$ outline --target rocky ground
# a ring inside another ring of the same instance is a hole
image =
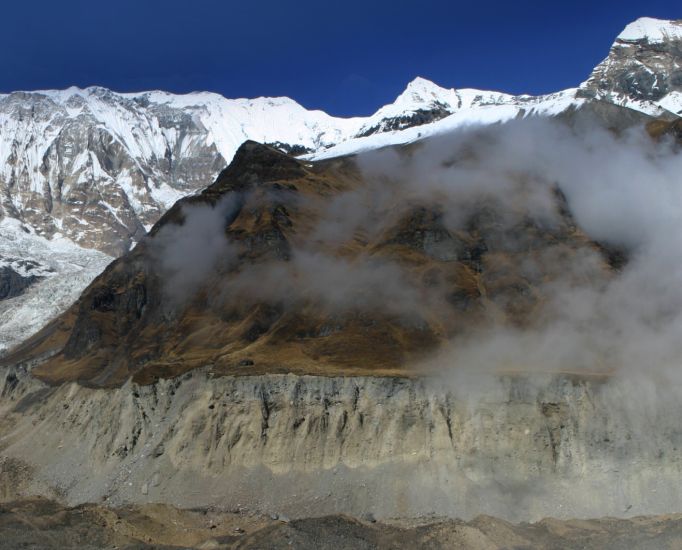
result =
[[[63,549],[152,549],[190,548],[205,549],[340,549],[455,548],[466,550],[523,549],[673,549],[682,546],[682,515],[641,517],[624,520],[609,518],[590,520],[545,520],[535,523],[512,524],[492,517],[480,516],[468,522],[456,520],[396,520],[380,523],[369,517],[358,519],[340,515],[295,520],[257,515],[241,510],[227,512],[210,509],[181,510],[160,504],[114,508],[91,505],[66,508],[46,499],[30,499],[0,504],[0,548]]]

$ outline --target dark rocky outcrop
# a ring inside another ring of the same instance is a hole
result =
[[[295,157],[314,152],[309,148],[299,144],[292,144],[286,143],[279,141],[267,143],[267,145],[275,148],[287,154]]]
[[[419,126],[431,123],[453,114],[444,104],[438,102],[434,102],[429,109],[418,109],[403,115],[382,120],[380,124],[371,127],[361,132],[357,137],[364,137],[383,132],[387,132],[401,130],[412,127]]]
[[[0,300],[9,299],[20,295],[29,287],[34,283],[39,280],[39,277],[32,275],[26,276],[22,276],[9,266],[0,266]]]

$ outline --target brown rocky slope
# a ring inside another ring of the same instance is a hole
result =
[[[532,325],[544,301],[542,284],[561,277],[558,258],[594,253],[603,259],[589,278],[608,278],[615,258],[577,229],[560,191],[552,190],[554,222],[545,223],[527,211],[525,182],[521,179],[512,201],[500,201],[485,195],[477,196],[454,223],[438,192],[415,197],[390,182],[375,183],[373,175],[348,158],[310,164],[254,142],[245,142],[230,166],[201,194],[181,200],[155,225],[148,237],[99,276],[69,310],[3,360],[5,364],[39,364],[32,373],[50,384],[76,380],[91,386],[119,386],[129,378],[142,383],[177,375],[200,366],[211,365],[215,374],[260,374],[264,373],[405,375],[419,359],[453,337],[490,322],[516,326]],[[402,148],[397,155],[410,157],[419,151],[419,145]],[[347,217],[357,210],[364,218],[347,227]]]

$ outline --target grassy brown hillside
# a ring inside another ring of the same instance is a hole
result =
[[[240,148],[231,165],[201,194],[178,201],[136,248],[110,265],[67,312],[4,359],[4,363],[41,362],[32,373],[51,384],[74,380],[93,386],[118,386],[131,377],[143,383],[180,374],[200,366],[211,365],[216,375],[276,373],[411,375],[413,366],[449,339],[494,322],[507,326],[531,326],[539,320],[544,301],[543,286],[566,275],[560,265],[577,254],[595,254],[604,260],[589,277],[609,277],[609,255],[577,229],[560,191],[551,191],[555,220],[546,224],[528,214],[522,176],[514,193],[501,200],[482,195],[468,201],[453,220],[452,207],[436,192],[419,195],[399,192],[387,175],[373,175],[349,157],[315,164],[297,160],[269,147],[248,141]],[[403,157],[419,154],[419,145],[400,149],[396,154]]]

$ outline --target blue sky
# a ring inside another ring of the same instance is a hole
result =
[[[518,93],[543,93],[577,85],[606,54],[613,39],[627,23],[641,16],[682,19],[682,5],[676,1],[538,2],[519,0],[476,2],[421,0],[272,1],[266,0],[219,1],[215,0],[13,1],[3,4],[3,29],[0,35],[0,91],[100,85],[120,91],[163,89],[179,93],[206,89],[231,97],[288,95],[309,108],[320,108],[337,115],[363,115],[394,99],[414,76],[423,76],[445,87],[472,87]]]

